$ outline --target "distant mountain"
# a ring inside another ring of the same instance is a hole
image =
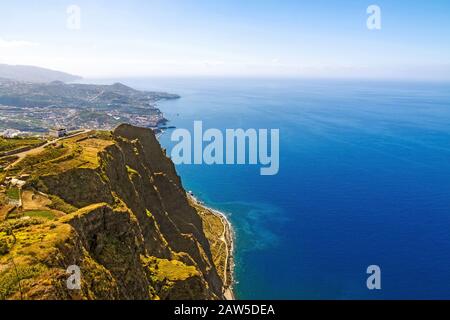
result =
[[[116,83],[112,85],[75,84],[75,83],[67,84],[61,81],[54,81],[46,83],[33,83],[0,78],[0,105],[22,108],[39,108],[52,106],[62,108],[90,108],[111,110],[117,108],[124,110],[139,108],[148,109],[154,109],[157,101],[165,99],[177,99],[181,96],[163,92],[153,92],[136,90],[120,83]]]
[[[62,72],[38,67],[18,65],[14,66],[12,65],[0,64],[0,78],[12,79],[13,80],[30,82],[41,83],[46,83],[54,81],[70,82],[76,81],[82,79],[81,77]]]

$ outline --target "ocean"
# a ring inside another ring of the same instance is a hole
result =
[[[194,120],[202,120],[204,128],[233,129],[280,129],[280,172],[274,176],[261,176],[257,165],[179,165],[177,169],[185,187],[208,205],[224,212],[230,218],[236,234],[235,263],[235,292],[238,299],[431,299],[450,298],[450,83],[438,83],[331,80],[255,79],[168,79],[128,79],[123,82],[138,89],[161,90],[182,95],[182,99],[162,102],[158,105],[173,126],[192,130]],[[368,290],[366,269],[370,264],[381,267],[381,290]],[[160,138],[161,144],[171,152],[170,130]]]

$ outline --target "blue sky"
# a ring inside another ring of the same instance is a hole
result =
[[[37,65],[66,71],[89,77],[148,76],[249,76],[332,77],[446,79],[450,77],[450,2],[445,0],[416,1],[372,0],[349,0],[345,1],[325,0],[306,1],[298,0],[167,0],[95,1],[16,0],[0,3],[0,63]],[[374,4],[381,8],[381,30],[369,30],[366,25],[367,7]],[[68,5],[77,5],[81,10],[80,30],[67,29]]]

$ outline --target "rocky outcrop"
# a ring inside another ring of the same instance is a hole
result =
[[[113,143],[98,153],[99,166],[95,168],[76,167],[61,173],[39,177],[34,186],[39,191],[58,198],[78,210],[50,223],[33,225],[16,231],[16,238],[23,233],[29,239],[40,238],[44,240],[22,244],[14,247],[12,254],[21,257],[15,262],[25,267],[38,266],[27,279],[21,281],[20,291],[12,284],[2,298],[59,299],[223,299],[223,284],[213,260],[210,245],[205,235],[202,220],[196,209],[191,206],[172,162],[166,156],[151,130],[126,125],[122,125],[113,132]],[[82,290],[68,290],[65,282],[67,278],[66,269],[72,265],[79,266],[82,273]],[[0,273],[0,283],[13,268],[5,262],[4,271]],[[41,251],[38,256],[33,251]],[[44,249],[40,248],[45,240]]]

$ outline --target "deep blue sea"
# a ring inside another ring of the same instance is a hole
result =
[[[185,186],[209,205],[223,211],[230,217],[236,233],[236,294],[239,299],[413,299],[450,298],[450,84],[323,80],[163,79],[135,79],[124,82],[140,89],[165,90],[183,96],[179,100],[160,103],[160,108],[171,121],[171,125],[192,130],[194,120],[202,120],[205,128],[280,128],[280,173],[275,176],[260,176],[258,166],[233,166],[181,165],[177,167]],[[382,290],[372,292],[366,288],[367,267],[374,264],[381,267]],[[161,137],[161,144],[171,150],[170,131]]]

